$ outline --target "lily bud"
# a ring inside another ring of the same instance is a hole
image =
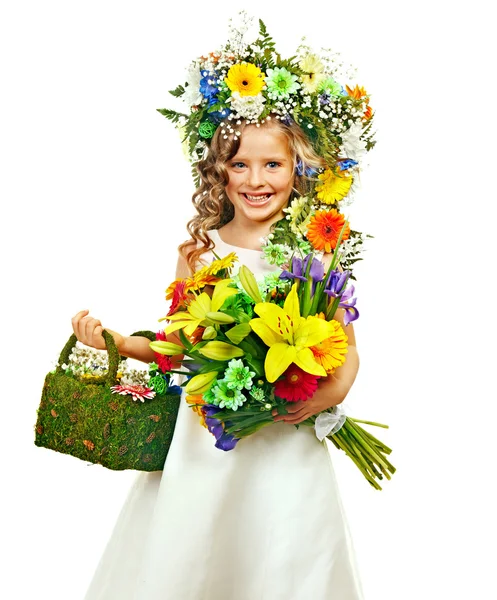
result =
[[[231,316],[222,312],[206,312],[206,318],[216,324],[229,324],[234,322],[234,318]]]
[[[187,394],[195,395],[202,394],[210,389],[214,381],[217,377],[218,373],[216,371],[195,375],[193,378],[192,377],[184,389]]]
[[[207,326],[204,331],[202,335],[202,339],[205,340],[212,340],[216,338],[217,334],[217,333],[216,329],[212,326]]]
[[[185,349],[181,346],[178,345],[171,342],[163,341],[151,341],[150,344],[150,348],[154,351],[160,354],[170,356],[181,354],[183,354]]]
[[[254,302],[259,303],[263,302],[259,290],[257,282],[253,273],[245,265],[241,265],[239,272],[239,276],[240,282],[242,286],[245,291],[251,298]]]
[[[215,360],[229,360],[233,358],[244,356],[244,351],[240,348],[222,341],[211,341],[201,348],[197,349],[199,353],[208,358]]]

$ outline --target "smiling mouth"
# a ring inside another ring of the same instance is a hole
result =
[[[252,195],[244,193],[243,196],[250,202],[256,203],[260,202],[261,203],[267,201],[273,194],[256,195]]]

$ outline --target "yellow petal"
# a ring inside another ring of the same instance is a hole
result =
[[[217,312],[223,304],[227,298],[238,293],[237,289],[228,287],[232,280],[233,279],[225,279],[215,284],[214,291],[212,297],[212,304],[209,310],[213,312]]]
[[[254,310],[273,331],[285,339],[293,343],[293,324],[290,317],[284,309],[275,304],[267,302],[255,304]]]
[[[184,320],[183,321],[179,321],[168,326],[164,331],[167,334],[169,334],[180,329],[182,329],[186,327],[192,321],[188,321]],[[194,329],[197,325],[199,320],[195,320],[194,323]]]
[[[299,322],[301,317],[300,312],[299,300],[297,292],[297,283],[294,283],[292,287],[290,292],[285,300],[284,305],[284,309],[285,311],[293,322],[295,328]]]
[[[194,317],[189,313],[185,311],[182,311],[175,313],[166,317],[167,319],[171,321],[184,320],[186,321],[196,319],[196,317]]]
[[[263,319],[259,318],[253,318],[249,323],[254,332],[259,336],[266,345],[270,347],[274,344],[281,343],[285,340],[282,336],[270,329]]]
[[[264,365],[267,380],[272,383],[283,373],[294,360],[296,356],[296,351],[295,347],[284,343],[279,343],[272,345],[267,354]]]
[[[308,373],[315,375],[326,376],[327,374],[325,369],[318,363],[316,361],[312,352],[309,348],[303,348],[297,352],[294,362],[302,369]]]
[[[188,312],[196,319],[204,319],[207,312],[211,311],[211,299],[207,293],[203,292],[192,302],[191,302],[188,308]]]
[[[309,316],[304,321],[304,318],[296,329],[294,336],[294,342],[297,348],[309,347],[317,344],[331,336],[334,331],[333,325],[329,322],[314,316]]]

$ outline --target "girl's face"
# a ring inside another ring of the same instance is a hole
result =
[[[295,176],[293,158],[290,152],[287,139],[283,133],[273,126],[259,127],[248,125],[243,132],[238,152],[226,165],[229,176],[229,181],[225,189],[228,197],[234,206],[235,213],[234,218],[241,226],[247,221],[263,222],[267,221],[271,224],[284,216],[283,210],[287,205],[294,183]]]

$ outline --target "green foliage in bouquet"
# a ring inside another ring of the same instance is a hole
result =
[[[62,352],[57,369],[46,376],[37,418],[35,444],[114,470],[134,469],[144,471],[162,470],[172,440],[180,401],[180,395],[168,393],[155,393],[154,397],[141,402],[133,400],[131,396],[113,393],[111,387],[116,381],[118,363],[120,358],[111,335],[104,331],[109,355],[109,370],[106,376],[79,379],[61,366],[68,361],[69,355],[76,342],[76,337],[72,335]],[[141,335],[156,340],[153,332],[138,332],[132,335]]]

